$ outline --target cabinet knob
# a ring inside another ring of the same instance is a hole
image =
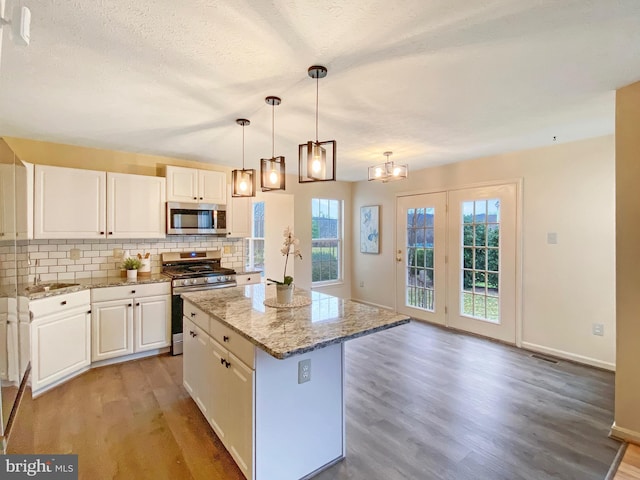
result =
[[[228,342],[229,341],[229,337],[225,335],[224,337],[223,335],[223,340],[224,342]]]
[[[197,197],[193,197],[194,200],[197,200]]]
[[[200,200],[203,200],[203,197],[199,197]]]
[[[192,332],[192,336],[195,337],[197,337],[198,334],[196,332]]]
[[[221,357],[220,362],[223,366],[225,364],[225,360],[226,359],[222,358]]]
[[[91,314],[92,312],[90,309],[87,313],[87,314]]]
[[[104,231],[100,231],[99,233],[100,235],[104,235],[106,233]]]
[[[111,232],[108,232],[109,235],[113,235],[113,232],[109,231]]]
[[[225,360],[225,364],[226,368],[229,368],[231,365],[231,363]]]
[[[140,303],[138,302],[137,301],[136,306],[140,306]]]
[[[132,304],[128,304],[127,307],[132,307],[133,305]]]
[[[191,317],[195,317],[196,316],[196,312],[191,312]]]
[[[67,301],[62,301],[61,304],[63,306],[67,304]]]
[[[136,290],[132,290],[131,293],[131,294],[135,294],[136,292]]]

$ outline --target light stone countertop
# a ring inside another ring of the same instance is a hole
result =
[[[161,274],[153,274],[146,277],[138,276],[137,280],[128,282],[126,277],[108,277],[80,279],[74,280],[62,280],[58,282],[42,282],[41,286],[53,283],[63,283],[78,284],[73,286],[40,292],[33,292],[28,290],[33,285],[19,285],[18,289],[19,293],[33,300],[75,292],[88,289],[141,284],[165,282],[171,282],[171,278]]]
[[[311,298],[311,305],[297,308],[276,308],[266,307],[263,303],[265,298],[275,297],[275,285],[257,284],[253,285],[186,293],[182,297],[238,333],[275,358],[282,359],[404,324],[409,323],[409,316],[314,291],[310,292],[299,289],[295,289],[295,295]]]

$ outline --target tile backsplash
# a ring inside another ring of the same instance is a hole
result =
[[[44,282],[115,276],[120,276],[122,259],[113,256],[120,251],[129,251],[131,256],[148,252],[151,256],[151,273],[161,273],[161,252],[175,252],[213,250],[222,250],[221,266],[241,270],[245,266],[244,239],[231,239],[215,237],[191,236],[174,236],[163,239],[117,239],[81,240],[77,239],[59,240],[31,240],[19,249],[16,259],[19,283],[33,283],[34,277],[39,275],[39,280]],[[79,251],[79,258],[73,261],[71,253],[74,249]]]

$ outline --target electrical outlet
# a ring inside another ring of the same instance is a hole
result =
[[[72,260],[79,260],[81,255],[81,253],[80,249],[74,248],[69,251],[69,258]]]
[[[360,281],[360,287],[364,287],[364,281]]]
[[[114,248],[113,251],[113,256],[116,261],[122,261],[123,259],[124,254],[123,249],[119,248]]]
[[[600,336],[604,336],[604,325],[600,323],[594,323],[592,326],[592,331],[593,335]]]
[[[554,244],[558,244],[558,234],[555,232],[548,232],[547,235],[547,244],[554,245]]]
[[[306,359],[298,362],[298,384],[309,382],[311,379],[311,359]]]
[[[224,254],[233,254],[233,246],[227,245],[225,245],[224,248]]]

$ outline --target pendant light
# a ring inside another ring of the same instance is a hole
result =
[[[334,140],[320,142],[318,139],[318,109],[319,79],[327,76],[327,68],[323,66],[311,66],[308,70],[308,75],[312,78],[316,79],[316,137],[315,141],[310,141],[304,144],[299,145],[299,183],[303,183],[321,181],[336,181],[336,141]]]
[[[274,125],[275,121],[275,106],[280,105],[281,99],[275,96],[268,96],[265,100],[266,103],[272,106],[272,156],[268,159],[260,159],[260,165],[261,191],[285,190],[285,156],[275,156],[275,129]]]
[[[244,129],[245,126],[250,125],[250,121],[246,119],[237,119],[236,123],[242,126],[242,170],[232,170],[232,197],[254,197],[256,194],[256,190],[255,169],[245,169],[244,159],[245,155],[244,153],[245,148]]]
[[[386,156],[386,162],[382,164],[376,165],[368,168],[368,180],[370,181],[374,180],[383,182],[384,183],[397,180],[406,179],[408,175],[408,165],[396,165],[393,161],[389,161],[389,158],[392,154],[392,152],[388,151],[382,155]]]

